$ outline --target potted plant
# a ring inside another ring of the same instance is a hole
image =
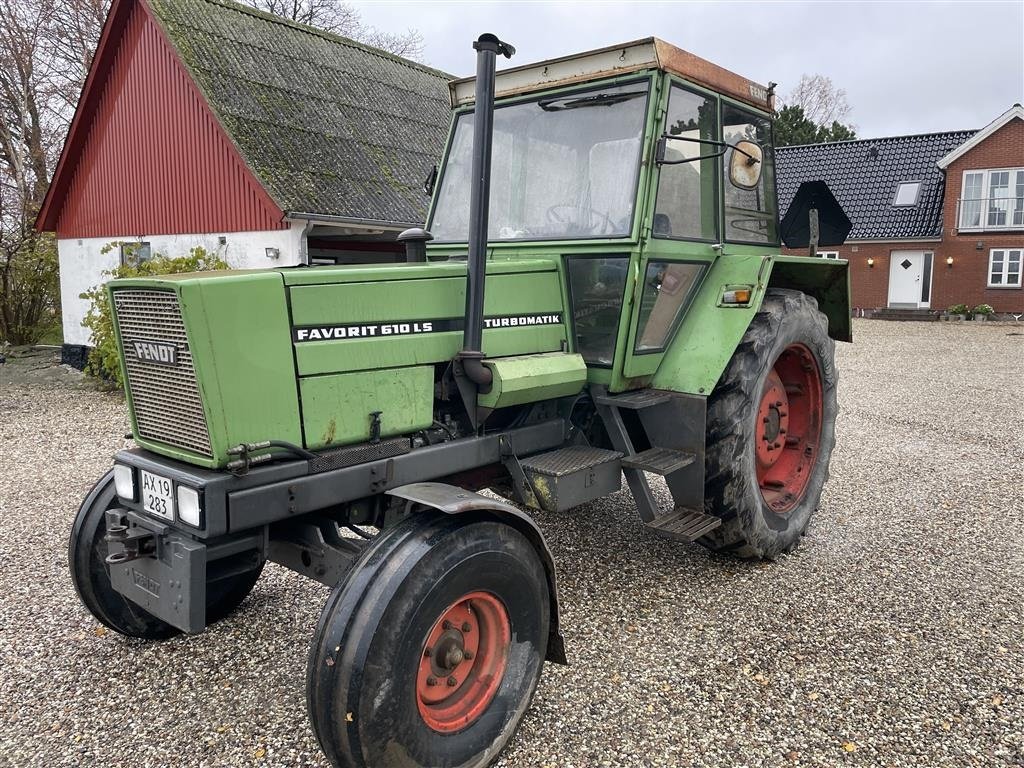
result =
[[[950,319],[958,321],[965,321],[968,309],[966,305],[962,303],[950,306],[947,311],[950,317]]]
[[[994,310],[992,306],[986,303],[982,303],[974,307],[972,311],[974,321],[985,321],[989,315],[993,314]]]

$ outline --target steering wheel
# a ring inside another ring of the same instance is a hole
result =
[[[592,208],[584,208],[568,204],[556,204],[547,208],[546,217],[549,223],[560,227],[565,234],[609,234],[615,231],[615,226],[607,214]],[[579,213],[584,212],[588,219],[587,225],[581,225],[578,220]]]

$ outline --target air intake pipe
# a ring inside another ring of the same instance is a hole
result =
[[[482,343],[487,243],[488,238],[489,193],[492,148],[496,58],[499,53],[510,59],[516,49],[491,34],[484,34],[472,45],[477,54],[471,187],[466,299],[463,346],[456,358],[467,378],[479,388],[490,386],[492,378],[491,371],[482,364]]]

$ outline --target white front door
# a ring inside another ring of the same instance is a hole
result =
[[[888,307],[893,308],[926,308],[930,306],[931,277],[932,269],[932,253],[923,251],[891,251],[888,296]]]

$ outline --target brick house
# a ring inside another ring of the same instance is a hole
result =
[[[402,252],[395,236],[406,227],[423,225],[428,201],[423,182],[442,152],[450,117],[446,74],[353,41],[224,0],[113,0],[69,133],[36,226],[56,233],[60,268],[65,362],[81,367],[91,338],[81,324],[89,305],[78,296],[106,279],[105,273],[123,261],[161,254],[177,258],[199,245],[236,268],[278,267],[317,263],[396,260]]]
[[[778,148],[777,153],[779,203],[786,207],[802,181],[820,180],[827,182],[854,225],[845,245],[822,250],[822,257],[849,259],[853,305],[859,309],[894,308],[898,309],[943,310],[954,304],[990,304],[999,313],[1024,312],[1024,109],[1018,103],[983,129]]]

